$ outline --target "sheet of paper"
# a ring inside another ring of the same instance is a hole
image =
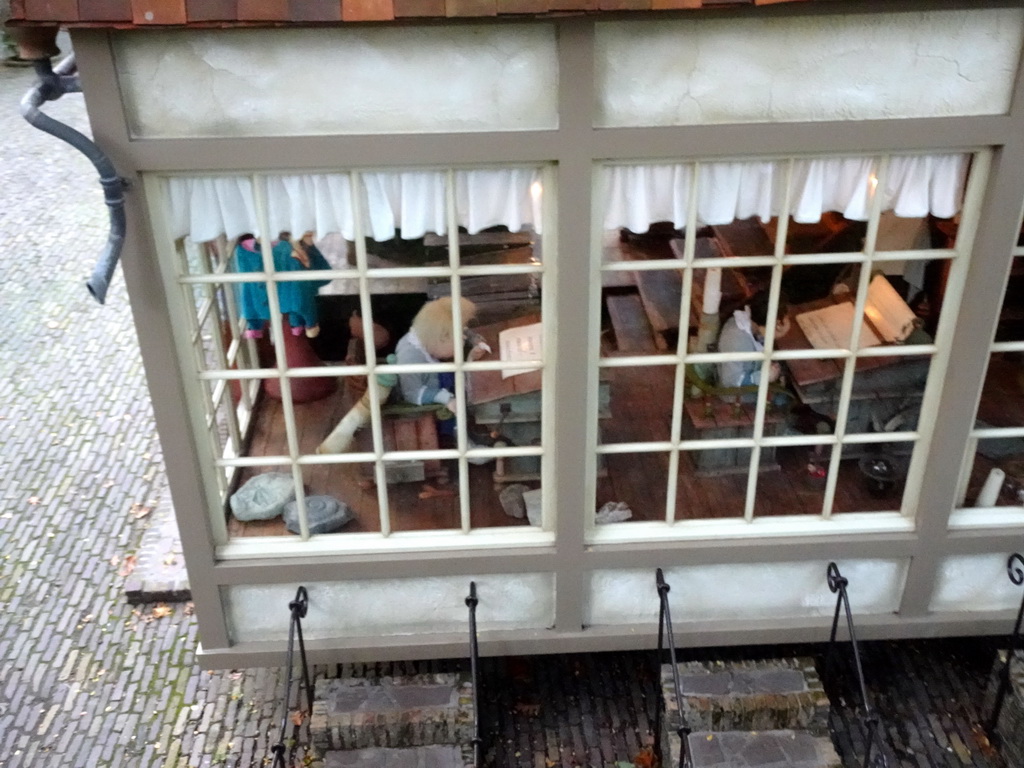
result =
[[[851,337],[854,317],[854,305],[849,301],[796,315],[796,320],[814,349],[824,349],[847,348]],[[859,348],[863,348],[880,345],[881,341],[866,323],[861,325]]]
[[[884,275],[876,275],[870,283],[865,307],[865,313],[886,342],[893,343],[903,342],[915,328],[917,317]]]
[[[528,325],[510,328],[504,330],[499,333],[500,360],[507,362],[515,362],[538,361],[542,360],[542,323]],[[537,368],[520,368],[516,369],[502,369],[502,379],[539,369]]]

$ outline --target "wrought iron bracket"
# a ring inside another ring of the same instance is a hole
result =
[[[849,580],[841,574],[836,562],[829,562],[826,571],[826,578],[829,590],[837,596],[836,604],[826,656],[825,673],[829,675],[837,634],[840,612],[844,609],[860,689],[863,712],[862,720],[865,728],[865,745],[864,768],[887,768],[888,762],[882,747],[879,731],[879,717],[872,707],[868,695],[852,613],[847,592]]]
[[[1006,661],[999,674],[999,683],[992,711],[986,726],[990,739],[994,742],[998,742],[1000,738],[997,732],[998,721],[1010,686],[1011,668],[1015,655],[1020,647],[1022,619],[1024,619],[1024,597],[1023,595],[1013,630],[1009,638]],[[1019,553],[1014,553],[1009,556],[1007,563],[1007,569],[1008,577],[1014,585],[1021,586],[1024,582],[1024,557]]]

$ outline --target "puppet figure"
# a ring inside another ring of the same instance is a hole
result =
[[[241,282],[240,300],[242,316],[247,324],[243,335],[247,338],[261,338],[266,323],[270,318],[266,284],[262,282]],[[258,243],[250,232],[239,236],[234,250],[238,272],[263,272],[263,265]]]
[[[452,298],[444,297],[425,303],[413,320],[412,327],[399,341],[396,347],[397,364],[412,364],[446,362],[454,358],[455,344],[465,341],[473,346],[465,358],[469,361],[477,360],[492,350],[479,336],[466,331],[454,336]],[[399,390],[404,401],[416,405],[444,404],[452,413],[458,413],[458,405],[455,401],[455,373],[445,372],[441,373],[408,373],[399,375]],[[460,306],[463,324],[468,323],[474,318],[476,310],[475,305],[467,299],[461,299]]]
[[[475,361],[492,350],[477,334],[455,335],[451,298],[440,298],[425,304],[414,318],[411,329],[398,342],[395,355],[388,355],[387,363],[408,364],[436,363],[453,360],[455,345],[466,339],[472,346],[465,359]],[[438,431],[441,436],[453,437],[455,428],[454,415],[460,411],[455,394],[455,373],[424,373],[382,374],[376,377],[379,401],[402,402],[417,406],[434,406],[438,408]],[[369,422],[371,411],[369,389],[318,448],[318,453],[335,453],[348,451],[353,444],[355,433]],[[475,306],[469,300],[461,299],[462,322],[468,322],[475,314]],[[475,457],[468,460],[476,464],[486,463],[492,459]],[[479,447],[470,440],[468,448]]]
[[[319,334],[319,323],[316,299],[319,288],[327,284],[329,280],[278,281],[277,290],[281,312],[287,315],[292,334],[298,336],[304,332],[311,339]],[[290,241],[288,233],[284,232],[271,244],[275,272],[287,272],[330,269],[330,265],[312,242],[312,232],[307,232],[295,245]],[[260,338],[270,317],[266,283],[261,282],[241,283],[241,310],[247,326],[244,335],[248,338]],[[239,237],[235,250],[237,267],[240,272],[263,272],[263,263],[259,243],[253,235],[248,233]]]
[[[303,280],[301,281],[285,281],[277,283],[278,295],[282,313],[287,314],[293,335],[300,335],[304,331],[307,337],[313,338],[319,334],[319,319],[316,299],[319,289],[328,284],[330,280]],[[276,245],[274,251],[275,269],[280,272],[288,272],[308,270],[327,270],[331,268],[323,255],[313,243],[313,232],[307,232],[295,243],[289,243],[290,249],[287,254],[282,250],[279,254]],[[281,233],[281,241],[289,241],[288,233]]]

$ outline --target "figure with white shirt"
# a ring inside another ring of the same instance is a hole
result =
[[[754,294],[743,308],[735,311],[730,319],[724,324],[718,340],[718,351],[724,353],[742,353],[763,351],[766,326],[768,319],[769,291],[761,290]],[[718,363],[718,385],[725,387],[740,387],[760,384],[763,366],[762,361],[748,360]],[[788,302],[780,295],[776,327],[776,337],[784,336],[789,329],[789,321],[787,317]],[[773,361],[768,368],[769,383],[777,381],[781,374],[781,366]]]

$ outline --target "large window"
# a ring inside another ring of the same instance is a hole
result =
[[[542,530],[541,504],[544,311],[543,196],[551,172],[533,167],[348,173],[165,178],[155,181],[164,200],[165,231],[174,248],[164,270],[179,299],[172,302],[175,331],[186,372],[197,442],[220,543],[264,536],[324,540],[326,533],[373,539],[425,531],[465,534],[482,529],[505,529],[504,534]]]
[[[672,524],[721,518],[745,520],[798,515],[828,518],[855,513],[907,513],[913,510],[970,247],[988,154],[952,154],[780,159],[667,165],[608,165],[601,171],[600,208],[604,213],[601,267],[600,405],[597,450],[597,507],[607,509],[595,522],[662,521]]]
[[[961,474],[957,505],[965,509],[953,518],[955,523],[982,524],[989,521],[1019,524],[1024,507],[1024,223],[1015,248],[990,350],[982,391]]]

